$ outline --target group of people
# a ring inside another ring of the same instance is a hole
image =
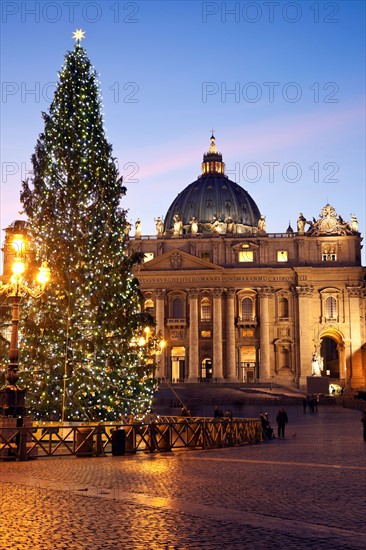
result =
[[[303,412],[306,413],[307,409],[308,406],[310,411],[312,413],[319,411],[318,410],[318,396],[314,395],[310,396],[311,395],[307,395],[303,400]]]
[[[263,434],[264,439],[270,440],[275,438],[274,431],[270,424],[269,417],[268,413],[260,412],[259,416],[261,423]],[[276,422],[278,427],[277,432],[278,438],[285,438],[285,429],[288,422],[288,416],[286,412],[283,408],[280,408],[276,416]]]
[[[216,404],[214,411],[214,418],[227,418],[231,420],[233,419],[233,414],[230,408],[224,414],[221,408],[217,405]]]

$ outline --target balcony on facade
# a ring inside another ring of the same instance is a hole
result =
[[[166,326],[171,327],[185,327],[187,324],[186,318],[168,318],[166,322]]]
[[[248,326],[252,327],[256,327],[258,324],[257,318],[255,317],[237,317],[236,320],[236,325],[239,326],[243,326],[248,327]]]

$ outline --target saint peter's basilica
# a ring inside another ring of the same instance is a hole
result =
[[[158,362],[156,376],[172,382],[263,382],[305,388],[307,376],[328,376],[330,381],[345,388],[358,388],[366,386],[366,269],[361,266],[361,238],[356,217],[346,221],[328,203],[309,221],[300,212],[295,229],[289,226],[285,233],[272,233],[253,198],[240,186],[225,175],[225,166],[212,134],[209,150],[203,157],[200,177],[181,191],[171,204],[164,219],[156,218],[156,235],[144,237],[139,219],[129,237],[129,248],[144,253],[145,262],[137,274],[144,296],[145,308],[155,316],[157,327],[167,344]]]

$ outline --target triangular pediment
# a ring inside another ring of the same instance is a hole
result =
[[[140,271],[163,271],[196,270],[223,271],[223,268],[203,259],[197,257],[178,249],[173,249],[143,264]]]

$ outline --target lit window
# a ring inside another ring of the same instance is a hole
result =
[[[148,313],[152,315],[154,315],[155,310],[154,305],[154,304],[153,300],[149,299],[148,298],[145,302],[144,306],[144,310]]]
[[[335,261],[337,260],[336,249],[336,245],[333,243],[327,243],[322,245],[322,261]]]
[[[247,297],[245,297],[242,301],[242,305],[241,303],[242,309],[242,319],[245,320],[253,320],[253,302],[251,298]]]
[[[211,304],[209,298],[206,297],[201,300],[201,321],[210,321],[211,319]]]
[[[249,250],[241,250],[243,251],[239,251],[239,262],[253,262],[254,260],[254,256],[253,251]]]
[[[333,297],[327,297],[325,301],[325,317],[328,319],[336,319],[337,315],[337,302],[335,298]]]
[[[211,336],[211,331],[209,330],[202,330],[201,333],[201,337],[206,338],[210,338]]]
[[[254,331],[251,329],[242,329],[241,333],[242,337],[253,337],[254,335]]]
[[[151,261],[154,257],[154,253],[150,252],[145,252],[144,255],[144,263]]]
[[[282,251],[277,251],[277,261],[280,262],[287,262],[288,260],[288,252],[284,250],[280,250]]]

